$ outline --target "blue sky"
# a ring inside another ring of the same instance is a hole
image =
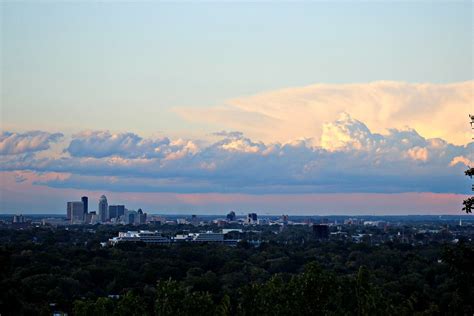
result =
[[[125,121],[128,128],[138,132],[153,133],[158,125],[160,130],[176,132],[183,123],[169,108],[176,106],[190,106],[194,107],[218,105],[228,99],[270,90],[317,83],[352,83],[385,80],[442,83],[470,80],[472,76],[472,2],[444,3],[419,2],[415,3],[259,3],[201,4],[143,3],[23,3],[3,3],[2,53],[3,85],[3,123],[8,127],[21,129],[33,125],[51,129],[51,121],[62,127],[76,131],[82,128],[96,128],[105,117],[109,117],[106,128],[121,130]],[[143,117],[142,113],[153,116],[153,120]],[[35,117],[29,116],[34,109]]]
[[[347,206],[354,202],[359,211],[456,213],[463,196],[470,191],[461,171],[474,160],[467,114],[473,110],[473,2],[373,2],[161,3],[35,2],[1,2],[1,90],[0,181],[0,212],[62,212],[66,201],[85,194],[98,197],[104,192],[134,206],[154,210],[216,212],[233,208],[279,212],[297,207],[300,212],[339,212],[336,201],[348,193]],[[425,208],[413,201],[425,201]]]

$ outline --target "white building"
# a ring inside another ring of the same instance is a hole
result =
[[[224,234],[220,233],[216,233],[210,232],[209,231],[205,233],[200,233],[194,234],[193,240],[191,241],[196,242],[222,242],[220,243],[224,242]]]
[[[180,242],[205,243],[219,243],[234,246],[239,242],[239,239],[224,239],[224,233],[215,233],[210,231],[201,233],[197,233],[179,234],[172,238],[162,236],[159,232],[155,231],[154,232],[142,230],[143,231],[135,231],[119,232],[119,236],[109,239],[108,243],[112,245],[123,242],[135,242],[139,241],[147,243],[158,244],[169,244],[173,242],[179,243]]]
[[[199,233],[177,234],[173,239],[176,242],[186,242],[207,243],[223,243],[224,241],[224,234],[222,233],[214,233],[210,231],[207,232]]]
[[[113,245],[122,242],[135,242],[139,241],[147,243],[162,244],[167,244],[171,242],[169,238],[162,236],[160,232],[154,231],[155,232],[142,230],[140,231],[135,231],[119,232],[119,236],[109,239],[109,243]]]

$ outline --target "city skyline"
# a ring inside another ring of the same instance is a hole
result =
[[[311,215],[461,214],[462,202],[470,193],[470,182],[463,173],[474,160],[474,147],[468,116],[473,110],[474,95],[473,66],[472,2],[396,3],[198,4],[144,3],[7,3],[0,4],[2,17],[0,175],[0,214],[63,213],[66,202],[89,196],[89,210],[94,212],[101,194],[133,209],[141,208],[151,213],[224,214],[232,210],[240,213]]]

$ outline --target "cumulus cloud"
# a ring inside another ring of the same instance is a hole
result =
[[[413,160],[426,161],[428,160],[428,152],[427,148],[418,147],[414,147],[414,148],[409,149],[407,153],[409,157],[413,159]]]
[[[331,123],[325,123],[323,126],[323,130],[321,138],[321,147],[329,151],[348,150],[367,150],[372,148],[378,142],[382,139],[380,135],[373,135],[367,127],[361,122],[353,119],[345,112],[340,115],[339,119]]]
[[[472,161],[472,160],[469,159],[463,156],[457,156],[453,158],[450,163],[450,166],[454,166],[458,164],[462,164],[468,167],[470,167],[474,165]]]
[[[115,191],[197,193],[215,192],[224,193],[270,194],[375,192],[382,193],[419,192],[467,193],[469,187],[463,176],[463,164],[474,160],[474,142],[467,145],[455,145],[439,138],[425,138],[412,128],[390,129],[383,133],[375,133],[364,123],[343,112],[337,119],[323,126],[320,145],[315,145],[314,139],[300,139],[287,142],[266,143],[253,140],[239,132],[219,132],[220,139],[206,146],[196,141],[144,138],[131,133],[112,134],[108,132],[88,132],[75,135],[66,150],[69,155],[24,159],[14,156],[5,156],[0,159],[1,170],[61,174],[66,176],[37,180],[37,184],[65,188],[106,189]]]
[[[133,133],[117,133],[113,134],[108,131],[86,131],[75,135],[66,150],[71,156],[78,157],[88,157],[101,158],[111,156],[119,156],[133,158],[144,157],[148,156],[161,155],[162,146],[167,146],[171,141],[167,138],[152,140],[145,140],[139,136]]]
[[[159,158],[175,159],[197,151],[197,146],[191,141],[178,139],[173,141],[166,137],[157,139],[145,139],[133,133],[111,133],[108,131],[86,131],[75,135],[65,151],[74,157],[83,157],[102,158],[115,156],[125,158]]]
[[[22,133],[15,133],[4,131],[0,135],[0,155],[5,155],[26,154],[49,149],[51,144],[56,142],[60,140],[64,135],[60,133],[51,133],[40,131],[33,131]]]
[[[375,133],[383,133],[389,127],[401,130],[409,126],[428,138],[441,138],[453,144],[465,144],[471,139],[470,130],[466,124],[468,114],[474,101],[474,81],[447,84],[413,83],[381,81],[372,83],[352,84],[318,84],[266,92],[251,96],[238,98],[227,101],[225,105],[216,107],[198,108],[182,107],[174,109],[180,116],[189,121],[196,121],[221,128],[240,130],[252,138],[268,142],[285,142],[289,139],[312,138],[318,143],[324,131],[324,123],[334,121],[341,112],[346,112],[362,121]]]

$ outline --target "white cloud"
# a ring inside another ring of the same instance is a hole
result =
[[[317,141],[321,139],[324,123],[334,121],[342,111],[362,121],[375,133],[384,133],[388,127],[402,130],[409,126],[428,138],[441,138],[455,144],[466,144],[471,138],[467,115],[471,109],[474,101],[474,81],[446,84],[412,83],[380,81],[371,83],[353,84],[318,84],[307,86],[266,92],[251,96],[229,100],[224,106],[203,108],[176,108],[175,111],[185,119],[207,124],[219,128],[233,129],[241,131],[252,138],[268,142],[285,142],[292,139],[313,138]]]
[[[427,148],[417,147],[419,146],[409,149],[407,153],[409,157],[413,159],[413,160],[417,160],[425,162],[428,160],[428,152]]]
[[[181,159],[187,156],[191,156],[196,154],[200,151],[198,145],[193,142],[189,140],[178,139],[178,140],[171,142],[171,143],[167,151],[168,151],[167,155],[165,156],[165,160],[174,160]]]
[[[468,167],[474,166],[473,161],[463,156],[455,156],[451,161],[449,165],[452,166],[454,166],[458,164],[462,164]]]
[[[323,131],[321,137],[321,147],[329,151],[346,150],[366,150],[371,149],[374,145],[375,140],[374,137],[368,128],[363,123],[351,118],[350,115],[344,112],[340,115],[339,119],[332,123],[325,123],[323,126]]]
[[[60,133],[50,133],[39,131],[33,131],[22,133],[13,133],[4,131],[0,135],[0,155],[5,155],[26,154],[49,149],[51,144],[56,142],[64,136]]]
[[[111,133],[108,131],[86,131],[74,135],[72,140],[66,150],[71,156],[80,157],[92,157],[99,158],[117,155],[118,156],[134,158],[149,156],[162,155],[162,146],[167,146],[170,142],[169,138],[155,139],[143,139],[138,135],[131,133]]]
[[[129,159],[136,159],[163,158],[167,160],[173,160],[185,157],[187,155],[192,155],[198,152],[198,146],[190,140],[179,139],[172,141],[168,137],[160,138],[153,138],[145,139],[133,133],[111,133],[108,131],[87,131],[76,134],[65,151],[74,157],[87,157],[94,158],[119,157]],[[115,159],[115,162],[126,163],[126,160]]]

